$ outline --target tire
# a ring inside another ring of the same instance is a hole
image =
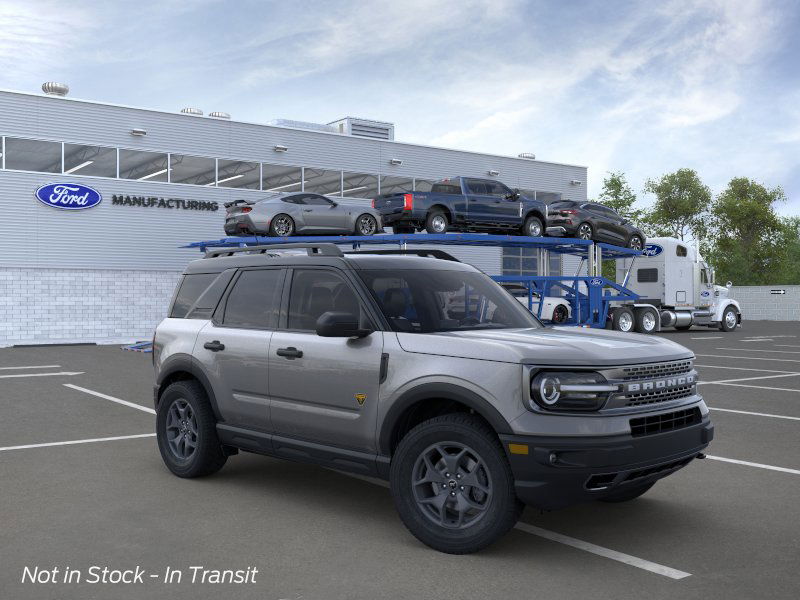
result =
[[[433,549],[450,554],[464,554],[479,551],[503,536],[516,524],[523,508],[515,493],[513,477],[510,466],[495,432],[481,419],[471,414],[457,413],[440,416],[424,422],[412,429],[401,441],[392,459],[390,474],[390,488],[396,508],[403,523],[416,538]],[[441,499],[441,509],[436,506]],[[443,459],[446,454],[449,464]]]
[[[375,235],[378,231],[378,225],[377,221],[373,215],[365,213],[356,218],[354,234],[358,236],[370,236]]]
[[[446,234],[449,223],[445,212],[439,209],[434,209],[429,212],[426,219],[425,228],[428,233],[435,234]]]
[[[521,235],[529,237],[540,237],[544,236],[545,230],[541,219],[536,216],[528,216],[525,220],[522,228],[520,232]]]
[[[583,222],[577,227],[575,236],[579,239],[589,240],[593,239],[594,231],[591,225],[587,222]]]
[[[292,218],[285,214],[281,213],[272,218],[270,223],[269,234],[270,236],[279,237],[289,237],[293,235],[295,231],[295,224]]]
[[[726,332],[734,331],[738,325],[738,316],[734,306],[728,306],[723,312],[722,319],[719,325],[719,330]]]
[[[636,332],[644,334],[652,334],[656,332],[658,325],[657,321],[658,317],[654,310],[644,308],[646,309],[639,309],[635,311],[635,319],[634,328]]]
[[[553,311],[552,322],[560,324],[565,322],[569,318],[568,308],[561,304],[555,306]]]
[[[206,476],[216,472],[224,465],[227,459],[218,438],[216,430],[216,420],[203,388],[197,381],[179,381],[169,385],[161,396],[157,410],[156,423],[158,447],[165,465],[173,474],[183,478],[192,478]],[[173,431],[189,440],[189,444],[185,442],[170,443],[170,433]],[[193,449],[189,446],[192,440],[195,444]]]
[[[636,499],[644,494],[654,486],[655,482],[651,482],[647,484],[626,489],[620,491],[598,499],[599,501],[609,503],[618,503],[625,502]]]
[[[412,226],[392,226],[392,230],[394,234],[414,234],[416,229]]]
[[[627,247],[632,249],[639,250],[643,250],[643,241],[641,237],[637,235],[633,235],[628,239]]]
[[[635,323],[634,312],[627,308],[619,308],[614,311],[612,322],[612,329],[619,331],[628,332],[633,331]]]

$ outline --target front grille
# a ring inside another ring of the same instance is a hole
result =
[[[664,390],[659,390],[629,394],[623,397],[626,401],[626,406],[638,406],[675,400],[692,396],[695,392],[694,384],[671,388]]]
[[[668,413],[637,418],[630,420],[631,433],[633,437],[638,437],[672,431],[691,426],[701,422],[701,414],[699,408],[695,407],[694,408]]]
[[[692,371],[692,360],[679,361],[627,367],[623,367],[623,381],[633,381],[656,378],[675,375],[685,374]]]

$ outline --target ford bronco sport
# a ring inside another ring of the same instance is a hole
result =
[[[159,325],[154,337],[155,399],[158,447],[166,465],[178,477],[198,477],[217,472],[232,454],[247,451],[388,479],[398,514],[411,533],[430,547],[449,553],[472,553],[495,541],[515,524],[524,504],[548,510],[590,500],[624,502],[642,495],[658,480],[689,464],[709,444],[713,434],[707,407],[697,392],[692,352],[677,344],[658,337],[564,327],[546,328],[509,293],[476,268],[457,262],[432,258],[364,253],[344,254],[333,244],[287,244],[211,250],[187,267],[167,317]]]

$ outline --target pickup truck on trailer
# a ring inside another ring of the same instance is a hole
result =
[[[548,209],[544,202],[521,194],[518,190],[512,190],[502,183],[496,180],[461,177],[453,177],[434,183],[430,192],[397,193],[381,195],[373,200],[373,207],[381,213],[384,225],[392,227],[395,233],[412,233],[423,229],[429,233],[440,234],[450,231],[470,232],[509,233],[537,237],[544,235]]]

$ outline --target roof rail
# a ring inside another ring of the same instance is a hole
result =
[[[275,243],[250,246],[219,248],[206,248],[205,258],[214,258],[222,256],[232,256],[238,253],[259,253],[263,254],[286,249],[306,249],[309,256],[312,255],[318,255],[340,257],[344,256],[343,252],[334,243]]]
[[[457,262],[461,262],[461,261],[449,253],[438,249],[416,249],[394,250],[373,250],[369,249],[345,253],[348,254],[366,254],[389,255],[408,255],[433,258]]]

